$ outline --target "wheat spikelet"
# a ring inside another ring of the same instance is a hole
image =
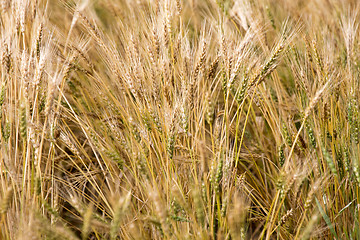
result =
[[[150,196],[153,202],[155,207],[155,211],[159,218],[159,219],[162,229],[166,235],[169,235],[170,233],[170,227],[167,219],[168,217],[168,213],[166,209],[167,208],[164,208],[162,200],[159,194],[156,190],[154,190],[149,194],[151,194]]]
[[[317,91],[315,95],[310,102],[308,107],[306,109],[304,113],[304,119],[307,119],[309,117],[310,113],[312,110],[316,105],[325,91],[326,89],[328,92],[330,86],[332,82],[332,81],[331,77],[323,86],[322,88]]]
[[[195,209],[196,217],[197,222],[200,223],[201,226],[204,226],[205,222],[205,219],[203,206],[203,202],[201,198],[201,194],[200,193],[196,187],[194,187],[192,191],[192,195],[194,200],[194,205]]]
[[[212,99],[209,92],[206,92],[205,98],[206,104],[207,102],[206,109],[205,118],[208,123],[208,124],[212,124],[214,120],[215,106],[215,104]]]
[[[214,179],[214,183],[213,185],[216,196],[217,195],[219,194],[221,189],[220,186],[220,181],[222,180],[223,174],[223,163],[224,165],[223,154],[221,153],[219,153],[218,161],[215,175]]]
[[[9,74],[11,66],[11,52],[10,52],[8,44],[5,42],[3,42],[2,47],[1,66],[2,65],[4,67],[5,71],[5,73]]]
[[[22,105],[20,107],[20,133],[22,138],[25,139],[27,138],[27,119],[26,108],[24,103],[22,103]]]
[[[84,240],[88,239],[89,234],[91,229],[91,223],[93,211],[93,207],[91,204],[87,209],[85,214],[84,217],[82,229],[82,239]]]
[[[259,84],[276,68],[278,63],[277,62],[281,55],[285,47],[285,44],[282,42],[280,42],[275,49],[272,54],[268,61],[263,65],[260,71],[260,73],[253,78],[250,83],[250,87],[252,87]]]
[[[4,80],[1,85],[0,96],[0,108],[2,107],[5,101],[6,91],[6,83]]]
[[[212,81],[215,76],[215,74],[217,70],[220,58],[221,57],[217,56],[214,61],[213,61],[208,69],[207,73],[206,82],[208,82]]]
[[[246,239],[246,229],[245,231],[246,225],[245,227],[246,221],[246,217],[248,206],[242,196],[238,193],[236,193],[234,197],[234,201],[230,210],[229,211],[229,216],[228,218],[231,237],[235,239],[242,240]]]
[[[182,11],[182,7],[181,0],[176,0],[176,6],[177,14],[180,15]]]
[[[120,198],[118,202],[116,204],[114,210],[114,215],[111,223],[110,230],[110,238],[112,239],[116,239],[118,234],[119,227],[122,219],[127,210],[128,207],[130,203],[131,197],[132,196],[131,192],[128,192],[125,197]]]
[[[44,29],[43,23],[40,23],[37,30],[37,36],[35,42],[35,49],[36,55],[39,60],[40,57],[40,51],[42,47],[43,31],[43,27]]]
[[[1,10],[3,13],[7,12],[10,6],[9,0],[1,0],[0,7],[1,5]]]
[[[41,81],[41,79],[43,75],[47,58],[47,56],[45,52],[42,54],[40,51],[39,63],[38,63],[34,77],[33,84],[34,89],[38,89],[37,88]]]
[[[5,213],[9,210],[10,206],[11,203],[13,199],[12,200],[14,192],[12,188],[7,188],[9,189],[6,189],[5,193],[0,203],[0,214],[4,214]]]
[[[176,128],[175,130],[176,125],[176,121],[175,112],[171,118],[171,120],[169,128],[167,144],[167,152],[170,159],[172,159],[173,158],[175,142],[176,140]]]
[[[293,209],[289,209],[291,210],[287,210],[287,212],[282,217],[279,222],[279,225],[281,225],[285,224],[289,217],[291,217],[293,214]]]

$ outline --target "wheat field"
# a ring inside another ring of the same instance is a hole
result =
[[[356,0],[0,0],[0,17],[0,239],[100,239],[242,239],[335,239],[353,240],[360,239],[360,113],[360,43],[359,38],[360,2]]]

